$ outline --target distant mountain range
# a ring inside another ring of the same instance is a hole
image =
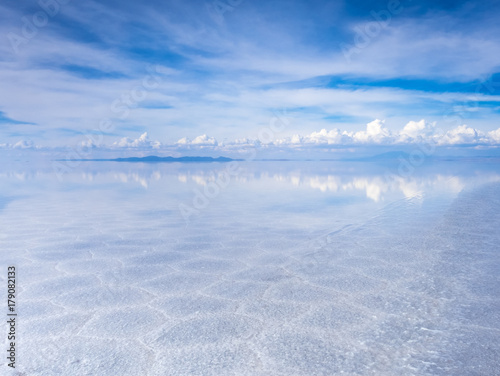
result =
[[[145,157],[134,157],[103,159],[80,159],[76,161],[96,161],[117,162],[140,163],[222,163],[234,161],[245,161],[245,159],[236,159],[225,157],[207,157],[197,156],[171,157],[147,156]],[[255,159],[252,161],[263,162],[276,162],[299,161],[327,161],[338,162],[342,161],[349,162],[362,161],[371,162],[383,162],[407,160],[412,159],[412,154],[402,151],[391,151],[380,154],[367,156],[346,156],[333,159],[282,159]],[[418,153],[414,157],[418,159],[422,157],[427,160],[443,161],[460,159],[463,160],[486,159],[497,159],[499,156],[457,156],[427,155],[417,149]]]

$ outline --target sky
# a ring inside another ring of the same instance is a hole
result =
[[[438,145],[499,146],[500,139],[500,1],[360,1],[186,0],[114,1],[41,0],[20,2],[4,1],[0,5],[0,148],[68,148],[149,149],[188,152],[201,147],[221,152],[258,144],[298,151],[311,146],[331,147],[367,144],[385,145],[432,142]]]

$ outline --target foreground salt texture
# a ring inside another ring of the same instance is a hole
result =
[[[500,183],[488,183],[462,191],[458,196],[426,206],[421,196],[396,198],[367,210],[366,215],[345,215],[345,209],[337,217],[318,212],[324,221],[313,224],[311,215],[293,201],[281,206],[259,193],[244,199],[237,185],[187,226],[179,217],[174,204],[158,209],[158,202],[177,196],[166,188],[137,196],[129,186],[121,191],[90,185],[83,193],[70,184],[60,191],[47,184],[41,194],[30,194],[6,206],[1,213],[3,265],[14,263],[20,272],[18,369],[12,375],[423,375],[497,375],[500,356],[500,214]]]

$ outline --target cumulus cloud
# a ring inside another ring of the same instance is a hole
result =
[[[303,135],[295,134],[290,137],[276,138],[270,142],[257,139],[243,138],[230,141],[219,142],[216,138],[203,134],[192,139],[185,137],[180,139],[174,144],[162,144],[158,141],[150,141],[146,132],[137,139],[123,138],[111,146],[117,148],[145,148],[178,151],[187,150],[194,151],[199,150],[223,152],[236,152],[241,154],[251,149],[260,148],[282,150],[305,150],[309,148],[324,148],[340,146],[401,145],[405,145],[429,143],[439,146],[482,145],[487,146],[500,145],[500,129],[486,132],[464,125],[459,126],[446,132],[436,127],[436,123],[430,123],[424,120],[408,122],[402,129],[391,132],[385,125],[384,120],[377,119],[367,124],[365,130],[351,132],[335,128],[330,130],[324,129]],[[16,147],[29,147],[28,143],[22,144]],[[90,143],[83,146],[96,147]]]
[[[377,119],[367,124],[366,131],[362,131],[354,133],[352,137],[355,142],[368,143],[382,143],[390,139],[391,134],[388,129],[383,127],[385,121]]]
[[[177,141],[177,144],[180,145],[186,145],[191,143],[191,140],[189,138],[185,137]]]
[[[12,144],[12,148],[17,149],[28,149],[33,148],[35,147],[34,143],[30,140],[22,140],[20,141],[19,141],[13,145]]]
[[[473,128],[471,128],[466,125],[461,125],[456,128],[449,131],[437,142],[440,144],[458,145],[461,144],[474,144],[481,143],[490,141],[484,137],[484,133]]]
[[[0,144],[0,148],[5,149],[38,149],[39,147],[35,145],[33,141],[29,140],[21,140],[13,144],[8,143],[4,143]]]
[[[209,137],[205,134],[202,135],[197,137],[192,141],[192,144],[197,145],[217,145],[217,142],[215,138],[211,137]]]
[[[319,131],[303,136],[296,134],[290,138],[278,139],[274,141],[274,144],[279,145],[306,145],[310,144],[317,145],[344,145],[360,143],[382,143],[390,140],[391,134],[389,130],[383,127],[384,121],[377,119],[367,124],[365,131],[353,132],[342,131],[336,128],[331,130],[322,129]]]
[[[399,133],[401,142],[422,141],[432,136],[435,131],[435,123],[428,123],[423,119],[417,122],[413,121],[408,122],[405,126]]]
[[[199,136],[192,140],[186,137],[182,138],[176,142],[179,145],[188,145],[207,146],[217,146],[218,144],[217,140],[213,137],[210,137],[205,134]]]
[[[377,119],[366,125],[366,130],[355,132],[342,131],[337,128],[330,130],[323,129],[317,132],[313,132],[309,135],[301,136],[297,134],[292,136],[291,138],[279,139],[273,143],[277,145],[290,145],[294,146],[301,145],[339,145],[362,144],[377,144],[394,142],[395,140],[390,131],[384,127],[384,121]]]
[[[489,139],[496,143],[500,143],[500,128],[497,129],[493,131],[488,132],[488,135]]]
[[[85,148],[92,149],[96,148],[99,146],[93,141],[95,140],[88,138],[90,139],[85,140],[81,142],[81,146]]]
[[[384,121],[377,119],[366,125],[366,130],[355,132],[342,131],[336,128],[329,131],[325,129],[303,136],[297,134],[289,138],[278,139],[274,141],[275,145],[285,146],[288,145],[292,147],[312,145],[357,145],[361,144],[372,145],[400,145],[416,143],[433,143],[437,145],[485,144],[500,144],[500,128],[486,133],[466,125],[459,126],[445,133],[443,131],[436,129],[436,124],[427,122],[423,119],[419,121],[409,121],[400,131],[393,133],[388,129],[384,127]]]
[[[161,147],[161,143],[158,141],[151,141],[149,140],[147,132],[145,132],[137,139],[133,140],[127,137],[121,139],[121,140],[114,143],[113,144],[114,147],[125,148],[147,148],[158,149]]]
[[[335,129],[328,131],[326,129],[322,129],[322,130],[318,132],[314,132],[307,136],[303,138],[304,143],[321,144],[338,144],[342,142],[342,133],[337,129]],[[296,144],[300,143],[301,139],[300,135],[296,135],[291,141],[292,143]]]

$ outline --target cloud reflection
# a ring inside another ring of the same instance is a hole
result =
[[[455,195],[471,184],[476,185],[500,180],[500,174],[496,169],[487,167],[479,169],[473,164],[470,169],[456,171],[450,170],[443,174],[444,168],[423,167],[418,173],[405,177],[370,164],[352,164],[346,163],[336,165],[316,163],[298,165],[265,163],[256,165],[243,164],[241,173],[230,177],[230,184],[254,190],[281,192],[285,193],[293,190],[310,191],[315,191],[320,195],[354,196],[365,197],[374,202],[382,202],[387,197],[397,195],[407,198],[423,198],[428,191],[439,192]],[[178,167],[159,165],[141,167],[126,165],[103,166],[94,164],[85,169],[67,175],[64,180],[69,183],[95,183],[111,184],[115,183],[140,186],[144,189],[159,188],[170,186],[189,191],[197,187],[205,187],[223,177],[225,172],[224,166],[184,166]],[[20,181],[24,182],[44,177],[53,177],[51,171],[27,170],[25,171],[13,171],[0,174],[2,180]]]
[[[431,176],[404,178],[398,175],[366,176],[316,175],[301,174],[298,170],[290,174],[248,174],[243,177],[236,177],[236,181],[245,183],[249,180],[267,182],[272,181],[276,184],[291,187],[318,190],[324,193],[364,193],[366,197],[376,202],[383,201],[385,194],[399,192],[407,198],[422,198],[425,191],[430,190],[441,190],[456,194],[463,190],[467,183],[467,178],[458,176],[437,174]],[[205,186],[216,179],[217,175],[205,175],[198,173],[194,175],[179,174],[178,180],[186,184],[190,181],[198,185]],[[487,181],[500,181],[500,175],[492,174],[483,178]]]

